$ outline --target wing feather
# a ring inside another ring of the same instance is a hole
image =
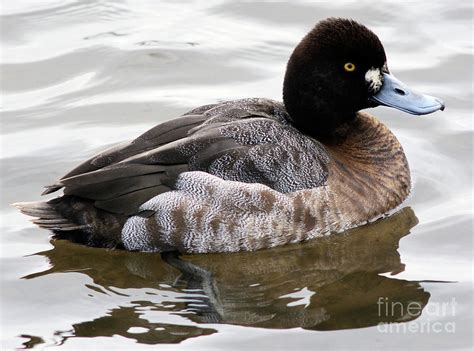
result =
[[[113,147],[99,154],[84,162],[66,174],[63,178],[69,178],[73,176],[97,170],[121,161],[132,156],[152,149],[176,140],[186,137],[189,130],[202,123],[208,118],[203,115],[192,114],[183,116],[160,124],[154,127],[130,142],[123,143]]]
[[[131,142],[117,146],[93,157],[69,172],[55,184],[47,187],[46,194],[64,187],[64,194],[93,200],[96,207],[110,212],[129,215],[138,214],[140,205],[156,195],[172,190],[177,179],[182,172],[198,170],[208,172],[224,179],[252,183],[262,183],[282,192],[288,192],[323,185],[327,177],[326,164],[328,160],[323,145],[302,134],[290,125],[281,104],[270,100],[251,99],[204,106],[181,117],[161,124],[149,130]]]

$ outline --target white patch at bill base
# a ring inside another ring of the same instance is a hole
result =
[[[367,71],[365,75],[365,79],[369,86],[370,91],[374,92],[375,93],[379,91],[382,86],[383,82],[383,77],[381,72],[379,68],[373,68],[373,67]]]

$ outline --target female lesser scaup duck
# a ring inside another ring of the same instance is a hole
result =
[[[410,172],[402,147],[387,127],[361,109],[382,105],[390,106],[412,114],[425,114],[444,109],[444,103],[437,98],[416,93],[389,74],[384,49],[377,36],[364,26],[351,20],[331,18],[319,23],[297,46],[288,63],[283,90],[284,103],[258,98],[238,100],[198,107],[179,118],[158,125],[131,142],[106,151],[81,164],[47,189],[44,195],[64,188],[64,196],[45,202],[15,204],[23,213],[36,217],[34,223],[53,231],[56,236],[92,246],[159,252],[174,250],[197,253],[253,250],[306,240],[333,232],[340,232],[380,216],[400,205],[410,192]]]

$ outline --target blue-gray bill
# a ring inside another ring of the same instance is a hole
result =
[[[371,97],[371,100],[379,105],[383,105],[395,108],[408,113],[418,115],[422,115],[432,113],[438,110],[444,110],[445,106],[444,102],[440,99],[432,96],[423,94],[413,90],[390,74],[383,73],[384,81],[381,89],[378,93]]]

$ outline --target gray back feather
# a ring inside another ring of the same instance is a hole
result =
[[[57,183],[49,187],[46,193],[65,187],[64,193],[94,200],[97,207],[115,213],[131,215],[137,213],[141,204],[159,194],[173,189],[175,181],[183,171],[203,171],[217,176],[225,180],[264,184],[280,192],[287,193],[302,189],[318,187],[326,182],[328,157],[323,146],[318,142],[302,134],[290,124],[290,119],[281,103],[265,99],[245,99],[213,105],[208,105],[192,110],[180,118],[160,124],[143,134],[133,141],[111,149],[93,157],[70,172]]]

